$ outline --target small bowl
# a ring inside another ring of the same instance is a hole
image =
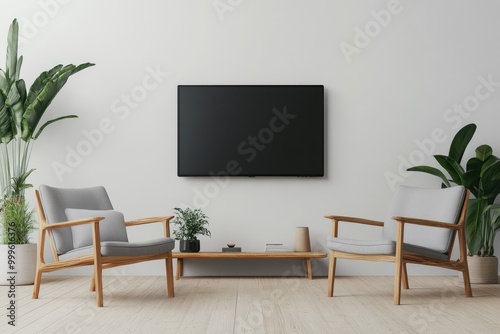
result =
[[[235,246],[235,244],[228,244],[226,245],[230,248],[234,248]]]

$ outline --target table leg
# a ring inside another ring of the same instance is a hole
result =
[[[177,258],[176,278],[178,281],[183,275],[183,259],[181,258]]]
[[[305,259],[306,263],[305,262],[306,267],[305,272],[306,272],[306,276],[308,279],[312,279],[312,273],[311,260],[312,259],[309,258]]]

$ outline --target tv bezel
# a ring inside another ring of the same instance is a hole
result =
[[[225,176],[236,177],[310,177],[325,177],[325,155],[326,157],[325,148],[325,104],[324,85],[316,84],[276,84],[272,85],[266,84],[237,84],[233,85],[227,84],[178,84],[177,87],[177,177],[194,177],[198,178],[207,177]],[[282,173],[278,174],[259,174],[243,173],[231,174],[230,172],[218,171],[212,174],[208,173],[204,174],[180,174],[180,123],[180,89],[183,87],[260,87],[313,87],[322,88],[322,101],[323,111],[321,135],[323,139],[322,144],[322,164],[321,173],[313,173],[299,174],[295,173],[285,174]]]

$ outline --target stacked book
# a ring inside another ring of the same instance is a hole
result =
[[[267,243],[266,246],[265,251],[268,252],[290,252],[290,251],[289,247],[280,243]]]

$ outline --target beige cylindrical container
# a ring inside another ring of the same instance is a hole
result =
[[[484,257],[474,256],[470,256],[467,258],[471,284],[472,283],[485,284],[498,284],[498,259],[496,256]]]
[[[310,242],[309,231],[308,227],[296,227],[295,243],[294,247],[294,251],[297,252],[309,252],[311,251]]]

